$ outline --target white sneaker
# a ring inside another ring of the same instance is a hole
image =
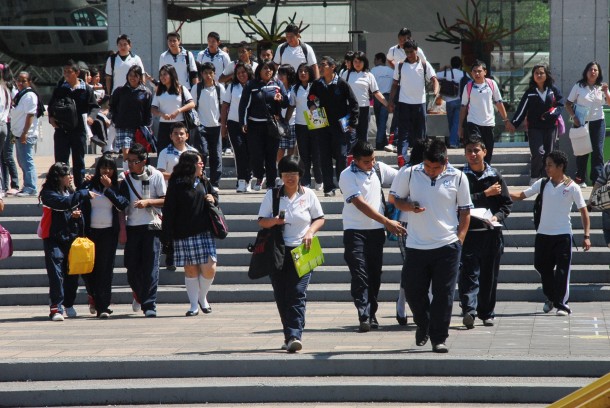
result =
[[[233,153],[231,149],[232,148],[228,148],[224,150],[224,154],[227,155],[231,155]]]
[[[64,318],[62,314],[58,312],[56,313],[55,313],[51,316],[51,320],[54,321],[64,321]]]
[[[586,188],[587,186],[588,185],[584,182],[582,182],[582,183],[578,185],[582,188]]]
[[[318,191],[323,191],[324,184],[323,183],[319,183],[315,182],[315,190]]]
[[[238,193],[243,193],[247,192],[247,184],[245,180],[244,179],[240,179],[239,181],[238,179],[238,185],[236,191]]]
[[[568,312],[562,309],[557,309],[556,314],[558,316],[568,316],[569,314]]]
[[[389,144],[385,146],[384,149],[387,152],[394,152],[394,146],[391,144]]]
[[[141,310],[141,305],[134,299],[132,303],[132,308],[133,312],[137,312]]]
[[[145,314],[145,317],[157,317],[157,314],[155,310],[149,309],[150,310],[146,310],[144,314]]]
[[[264,178],[262,179],[253,179],[253,183],[252,188],[253,191],[260,191],[264,182]]]
[[[293,353],[302,349],[302,344],[300,340],[295,338],[292,338],[288,341],[287,346],[287,350],[289,353]]]
[[[111,315],[107,312],[102,312],[101,314],[100,312],[99,318],[102,319],[108,319],[110,316]]]
[[[71,318],[77,317],[78,315],[78,314],[74,307],[67,307],[66,310],[66,315]]]

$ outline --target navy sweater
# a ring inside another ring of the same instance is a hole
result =
[[[149,126],[152,122],[151,106],[152,100],[152,95],[149,89],[142,85],[134,89],[128,84],[123,85],[125,86],[116,89],[111,96],[110,109],[112,116],[112,120],[116,128],[123,129],[135,129],[144,126]]]
[[[266,83],[260,80],[254,79],[247,83],[242,93],[239,106],[239,122],[244,125],[247,124],[248,118],[252,118],[257,121],[266,121],[269,113],[273,115],[280,115],[281,108],[288,108],[288,96],[282,82],[273,80]],[[282,101],[274,101],[276,93],[282,94]]]
[[[527,89],[522,98],[511,121],[514,126],[518,127],[527,116],[527,124],[528,128],[541,129],[551,129],[555,127],[557,118],[561,113],[563,107],[562,96],[558,88],[552,86],[547,91],[546,97],[544,101],[541,99],[536,87],[531,87]],[[551,113],[552,108],[557,108]]]

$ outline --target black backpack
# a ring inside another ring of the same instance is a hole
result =
[[[53,103],[49,108],[50,114],[55,120],[59,127],[64,130],[69,131],[76,129],[79,124],[76,104],[73,98],[67,93],[54,99]]]
[[[541,217],[543,198],[543,192],[547,182],[550,181],[548,177],[542,179],[540,190],[540,192],[537,196],[534,203],[533,212],[535,229],[537,230],[539,226]]]
[[[42,101],[39,94],[33,89],[31,88],[27,88],[24,93],[20,93],[15,97],[14,102],[14,106],[16,107],[21,99],[26,93],[30,92],[34,93],[37,97],[37,111],[36,115],[38,119],[39,118],[43,116],[46,111],[46,110]]]

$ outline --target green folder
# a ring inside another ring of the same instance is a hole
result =
[[[309,250],[306,250],[304,244],[302,244],[291,251],[291,255],[294,262],[295,268],[299,277],[302,277],[318,266],[321,266],[324,262],[324,256],[317,236],[314,236],[311,243]]]

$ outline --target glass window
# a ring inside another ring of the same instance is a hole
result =
[[[107,18],[100,12],[93,8],[83,8],[75,11],[71,13],[72,20],[76,26],[84,26],[107,27]],[[101,43],[107,41],[107,33],[102,31],[78,31],[78,35],[83,45],[92,45]]]

